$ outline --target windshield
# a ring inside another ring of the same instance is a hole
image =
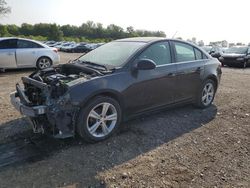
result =
[[[226,50],[225,49],[225,53],[233,53],[242,54],[246,54],[248,49],[248,47],[232,47],[230,48]]]
[[[79,60],[84,61],[91,62],[103,65],[111,65],[117,67],[121,66],[133,53],[145,44],[146,43],[140,42],[124,42],[114,41],[101,46],[90,52],[80,57]]]

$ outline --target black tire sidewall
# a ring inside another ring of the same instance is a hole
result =
[[[112,98],[104,96],[100,96],[94,98],[83,107],[80,110],[78,116],[77,125],[76,123],[77,132],[81,138],[82,138],[86,141],[92,143],[101,141],[106,139],[112,135],[117,131],[119,126],[121,122],[121,117],[122,113],[121,112],[121,108],[118,102]],[[89,133],[88,129],[87,128],[87,118],[89,114],[90,111],[97,105],[104,102],[107,102],[111,104],[116,108],[117,114],[117,121],[115,126],[111,133],[103,137],[95,137]]]

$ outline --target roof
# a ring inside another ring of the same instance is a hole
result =
[[[159,40],[165,39],[167,38],[157,37],[134,37],[132,38],[119,39],[115,41],[128,42],[143,42],[147,43]]]
[[[0,41],[3,40],[14,39],[18,39],[16,40],[20,39],[33,42],[37,43],[45,47],[49,47],[48,46],[38,41],[30,39],[25,38],[11,37],[0,37]]]

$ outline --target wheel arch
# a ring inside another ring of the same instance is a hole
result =
[[[36,60],[36,65],[40,59],[45,57],[46,58],[50,59],[50,60],[53,65],[53,61],[52,58],[47,55],[43,55],[39,56]]]
[[[120,93],[116,91],[112,90],[101,90],[103,91],[99,91],[95,93],[94,93],[86,98],[81,104],[80,106],[84,106],[85,105],[93,99],[99,96],[104,96],[109,97],[115,100],[119,103],[120,106],[122,111],[123,111],[124,107],[124,101]]]

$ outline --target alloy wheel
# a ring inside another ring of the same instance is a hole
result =
[[[47,58],[43,58],[39,59],[38,63],[38,67],[39,69],[43,69],[47,68],[51,66],[51,61]]]
[[[90,111],[88,116],[87,119],[87,128],[90,134],[94,137],[104,137],[110,134],[115,127],[117,122],[118,117],[116,108],[115,107],[115,106],[110,103],[106,102],[104,102],[97,105]]]
[[[202,103],[206,106],[207,106],[213,101],[214,95],[214,87],[212,83],[207,83],[204,87],[203,91],[202,92]]]

